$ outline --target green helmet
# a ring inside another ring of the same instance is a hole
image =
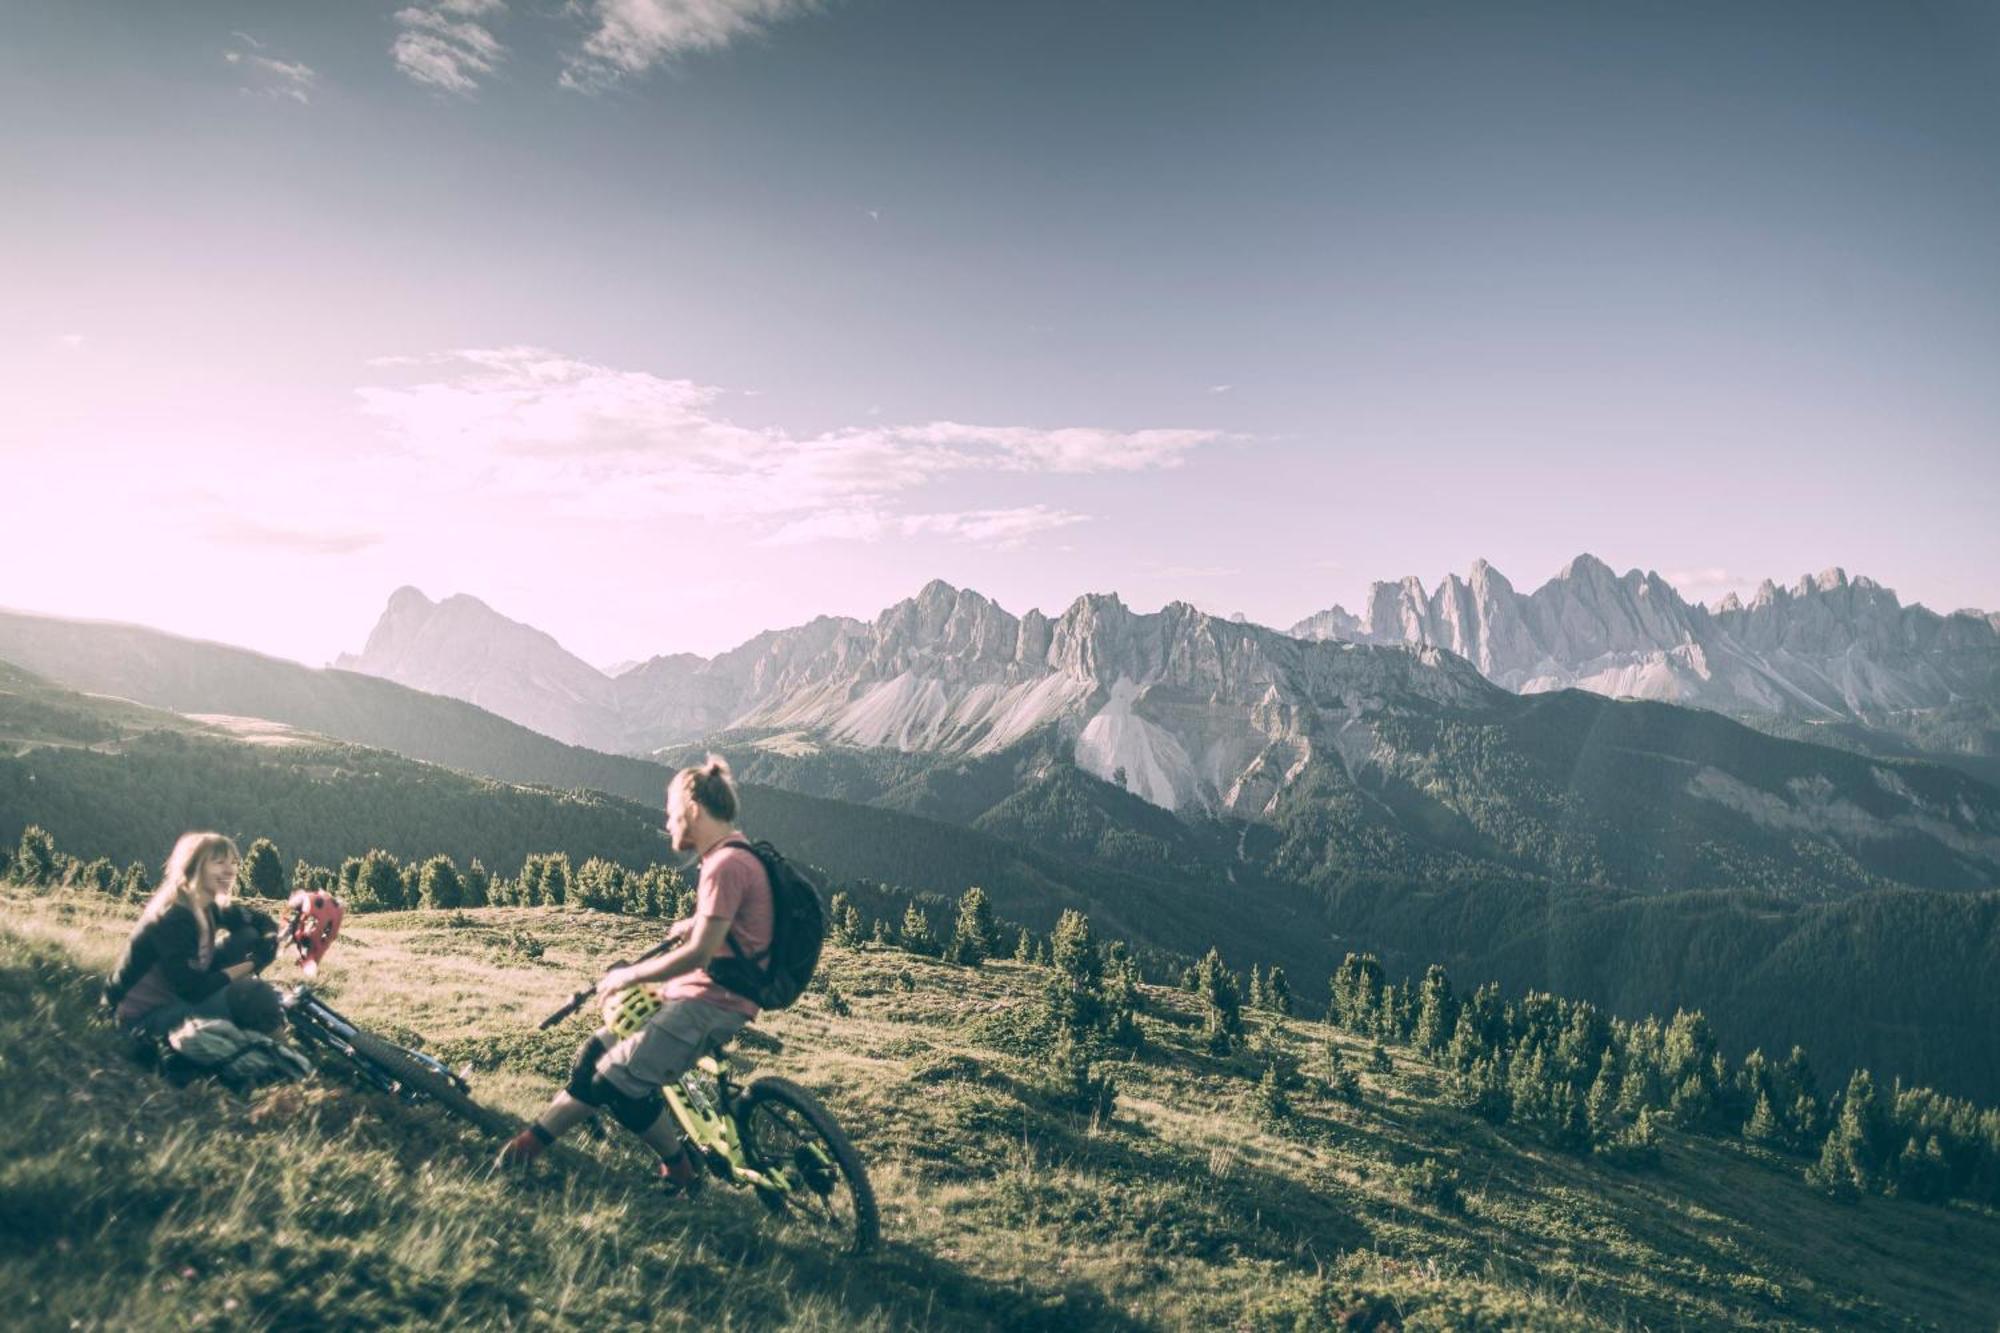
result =
[[[622,1040],[638,1032],[648,1019],[662,1007],[660,999],[652,987],[640,985],[625,988],[606,998],[602,1006],[602,1014],[605,1025],[617,1039]]]

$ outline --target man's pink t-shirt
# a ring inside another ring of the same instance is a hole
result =
[[[770,946],[774,928],[773,894],[763,864],[743,840],[733,839],[714,847],[702,860],[693,915],[698,930],[702,918],[719,918],[730,922],[730,929],[744,956],[755,957]],[[703,968],[669,979],[662,988],[663,998],[699,1000],[755,1018],[760,1010],[753,1001],[717,984]],[[717,956],[732,956],[731,946],[726,940]]]

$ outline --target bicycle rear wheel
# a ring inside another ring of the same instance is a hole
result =
[[[501,1112],[477,1103],[447,1074],[442,1073],[415,1057],[407,1050],[371,1033],[356,1029],[348,1039],[358,1054],[374,1064],[404,1088],[418,1093],[491,1135],[509,1135],[516,1129],[512,1118]]]
[[[777,1076],[764,1076],[750,1083],[735,1104],[734,1114],[743,1147],[752,1165],[790,1180],[794,1187],[782,1194],[766,1193],[766,1203],[861,1254],[879,1242],[879,1217],[875,1197],[859,1155],[832,1115],[805,1088]]]

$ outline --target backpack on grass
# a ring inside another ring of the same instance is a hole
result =
[[[732,930],[727,939],[736,956],[711,960],[705,971],[717,984],[756,1003],[762,1009],[777,1010],[789,1007],[808,986],[820,957],[826,933],[825,912],[817,884],[788,862],[769,842],[761,841],[748,845],[765,869],[771,890],[773,906],[773,931],[769,948],[755,955],[747,955]]]
[[[312,1073],[312,1065],[297,1052],[263,1034],[244,1030],[226,1019],[190,1017],[168,1035],[161,1066],[163,1074],[180,1084],[198,1077],[213,1077],[239,1092],[270,1083],[301,1079]]]

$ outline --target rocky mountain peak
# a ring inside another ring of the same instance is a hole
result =
[[[1617,576],[1609,565],[1591,553],[1584,552],[1573,558],[1557,574],[1556,581],[1571,583],[1598,583],[1615,581]]]
[[[402,615],[429,610],[434,603],[419,589],[413,585],[402,585],[391,594],[385,609],[385,616]]]

